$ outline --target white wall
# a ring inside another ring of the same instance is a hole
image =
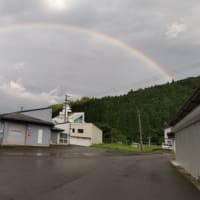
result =
[[[70,136],[75,137],[86,138],[90,138],[91,140],[91,144],[97,144],[102,143],[102,140],[103,136],[102,131],[93,124],[91,123],[71,123],[71,125]],[[83,129],[84,131],[84,133],[78,133],[77,130],[79,129]],[[72,132],[72,129],[76,130],[75,131],[75,133]]]
[[[54,125],[58,128],[60,128],[65,130],[64,132],[68,134],[70,129],[70,143],[74,143],[73,141],[77,141],[77,138],[84,139],[89,139],[91,140],[91,144],[98,144],[102,143],[103,139],[103,134],[101,130],[93,124],[91,123],[66,123],[62,124],[58,124]],[[78,133],[78,129],[83,129],[84,132],[82,133]],[[74,128],[75,132],[73,132],[73,130]],[[76,137],[76,140],[75,139]]]
[[[196,178],[200,178],[200,106],[197,107],[197,108],[192,111],[183,119],[178,123],[177,123],[173,129],[175,133],[176,147],[176,156],[177,162],[181,164],[184,168]]]
[[[63,132],[68,134],[69,132],[69,123],[64,123],[60,124],[56,124],[55,127],[58,128],[65,130]]]
[[[175,138],[176,136],[176,158],[178,162],[179,163],[190,173],[196,178],[198,179],[200,176],[200,122],[193,124],[192,125],[187,127],[176,133]]]
[[[101,130],[97,127],[94,125],[92,127],[92,136],[93,134],[92,139],[92,144],[101,144],[103,141],[103,135],[102,130]]]
[[[200,120],[200,104],[199,106],[188,114],[179,122],[174,126],[172,130],[173,132],[177,132],[187,127],[188,126],[197,122]]]
[[[70,126],[71,130],[70,131],[70,135],[72,136],[79,137],[88,138],[92,138],[92,124],[90,123],[71,123]],[[78,129],[83,129],[84,131],[84,133],[78,133]],[[73,130],[74,128],[75,132],[73,133],[72,129]]]

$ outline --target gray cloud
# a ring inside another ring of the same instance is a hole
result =
[[[160,73],[154,70],[144,62],[131,54],[128,50],[119,47],[111,42],[77,31],[57,29],[51,29],[43,27],[37,27],[26,29],[20,29],[12,31],[0,31],[0,68],[1,72],[0,81],[0,93],[2,97],[0,107],[0,112],[16,110],[21,106],[27,107],[42,106],[56,101],[61,102],[65,93],[69,93],[73,96],[98,96],[118,94],[123,93],[132,88],[146,87],[151,85],[165,82]],[[0,3],[0,27],[5,27],[17,24],[45,23],[64,24],[70,24],[110,35],[140,50],[151,57],[167,69],[172,72],[175,79],[179,79],[189,76],[199,75],[200,71],[199,65],[200,41],[199,35],[200,31],[199,24],[199,18],[200,4],[198,0],[192,0],[188,1],[178,0],[176,2],[172,0],[166,1],[155,0],[150,1],[144,0],[102,0],[100,1],[94,0],[44,0],[2,0]]]

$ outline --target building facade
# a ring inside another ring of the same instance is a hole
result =
[[[175,140],[174,135],[172,131],[172,127],[171,127],[164,129],[164,143],[162,144],[162,148],[164,149],[171,150],[175,152]]]
[[[52,133],[54,138],[54,144],[61,145],[65,144],[67,145],[71,144],[72,145],[86,146],[90,146],[93,144],[98,144],[102,143],[103,139],[103,134],[101,130],[93,124],[91,123],[86,123],[85,120],[85,116],[83,112],[74,113],[69,113],[69,111],[71,112],[71,109],[68,105],[66,112],[64,109],[60,112],[58,116],[53,119],[56,128],[62,129],[65,131],[55,134],[57,133]],[[63,115],[67,114],[66,115],[66,116]]]
[[[71,123],[70,126],[70,144],[73,145],[86,146],[90,146],[93,144],[101,144],[102,142],[102,136],[103,138],[102,132],[100,129],[93,124],[91,123]]]
[[[200,177],[200,156],[199,158],[200,152],[200,89],[198,89],[194,94],[185,104],[179,112],[176,117],[171,123],[174,127],[173,128],[173,132],[175,133],[176,147],[176,159],[178,163],[179,164],[183,167],[193,176],[197,179],[199,179]]]
[[[63,131],[58,131],[56,132],[54,131],[50,134],[52,134],[51,139],[52,137],[52,144],[55,145],[68,145],[70,144],[69,131],[69,123],[58,123],[60,124],[55,124],[55,128],[62,130]]]
[[[37,109],[17,112],[13,113],[4,114],[0,115],[0,144],[4,146],[10,145],[31,146],[49,146],[51,142],[51,131],[54,125],[51,121],[51,115],[52,111],[50,107],[47,108]]]

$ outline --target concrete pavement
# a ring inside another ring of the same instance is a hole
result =
[[[180,200],[200,200],[200,194],[196,188],[176,171],[169,163],[169,155],[165,154],[141,155],[135,155],[112,152],[108,152],[104,150],[79,147],[68,147],[64,148],[42,149],[0,149],[0,200],[90,200],[119,200],[123,199],[130,200],[138,199],[143,200],[167,200],[171,199]]]

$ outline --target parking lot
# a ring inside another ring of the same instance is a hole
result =
[[[103,150],[83,147],[59,147],[61,148],[39,149],[32,148],[27,149],[17,148],[0,148],[0,199],[3,200],[75,200],[109,200],[128,199],[152,200],[159,199],[166,200],[170,199],[183,200],[200,200],[200,192],[171,166],[169,162],[171,155],[167,154],[137,155]]]

